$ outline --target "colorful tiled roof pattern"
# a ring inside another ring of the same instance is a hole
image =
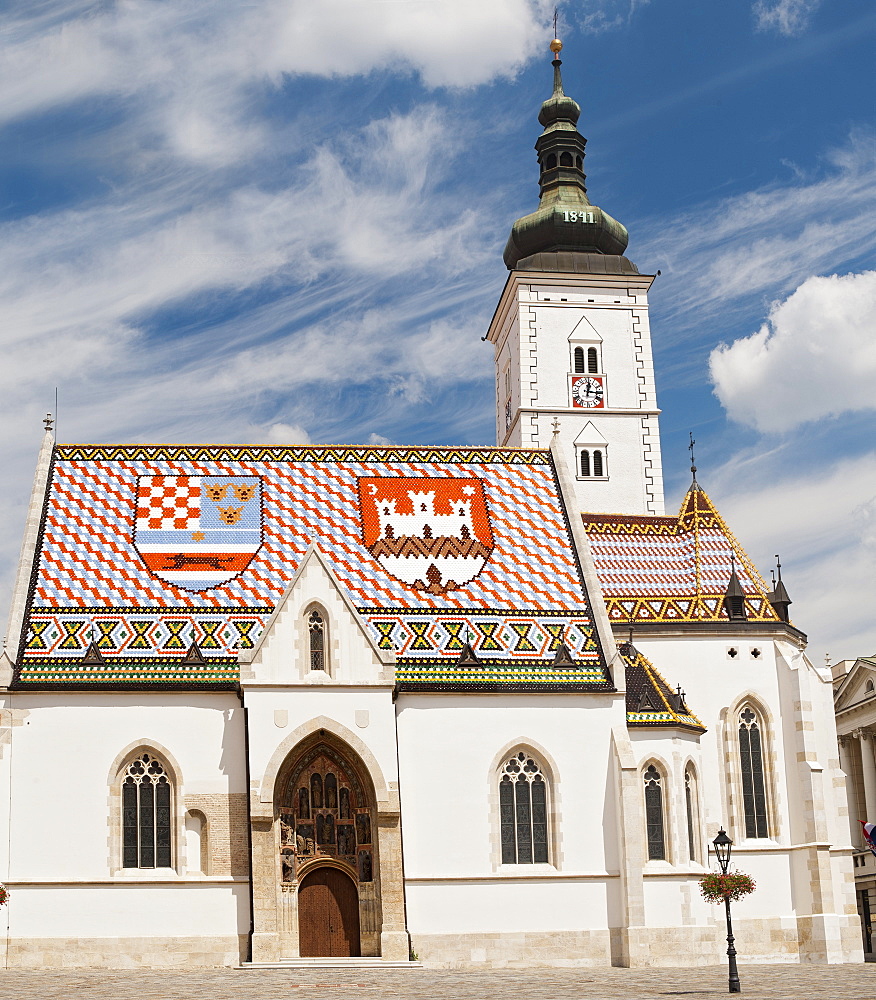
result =
[[[686,494],[678,517],[583,514],[583,518],[610,620],[646,622],[705,622],[728,621],[722,602],[730,578],[734,554],[737,575],[744,592],[747,620],[772,623],[779,620],[768,599],[768,587],[704,491],[697,485]]]
[[[606,675],[548,452],[484,449],[280,448],[137,446],[57,446],[54,456],[18,683],[229,684],[237,680],[236,651],[253,647],[309,546],[316,543],[366,622],[377,645],[398,654],[400,675],[418,683],[456,683],[452,665],[461,643],[468,640],[481,661],[485,684],[569,684],[606,687]],[[560,641],[570,650],[577,667],[553,670],[549,662]],[[183,663],[193,641],[203,655],[203,662]],[[85,650],[92,640],[101,656],[86,664]]]
[[[626,703],[627,725],[633,727],[671,726],[701,733],[706,729],[697,717],[691,713],[685,702],[683,692],[673,692],[666,681],[645,656],[629,643],[623,643],[618,647],[626,665]]]

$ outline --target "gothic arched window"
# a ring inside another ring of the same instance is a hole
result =
[[[697,848],[698,842],[697,834],[698,824],[698,804],[696,778],[692,766],[688,766],[685,770],[685,800],[689,857],[691,861],[699,861]]]
[[[763,753],[762,727],[758,716],[751,706],[745,705],[738,714],[739,732],[739,746],[746,838],[769,838]]]
[[[501,838],[501,863],[508,864],[548,863],[547,794],[546,781],[541,767],[535,759],[525,752],[520,751],[504,762],[499,775],[499,795]]]
[[[574,371],[577,373],[582,373],[585,371],[584,350],[582,347],[575,347],[573,352],[574,358]]]
[[[142,753],[125,768],[121,781],[122,805],[122,863],[124,868],[171,868],[172,815],[172,785],[164,765],[150,753]]]
[[[587,369],[589,373],[598,373],[598,355],[596,347],[590,347],[587,351]]]
[[[307,621],[309,642],[310,670],[327,670],[326,649],[326,626],[324,617],[318,609],[314,609],[309,613]]]
[[[648,855],[649,860],[666,860],[662,775],[654,764],[650,764],[643,773]]]

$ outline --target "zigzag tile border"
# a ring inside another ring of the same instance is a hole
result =
[[[512,449],[453,447],[431,448],[427,447],[301,446],[286,447],[193,445],[129,445],[119,446],[84,444],[56,446],[55,452],[57,459],[79,461],[214,461],[281,462],[344,462],[348,461],[389,463],[398,462],[461,462],[477,464],[550,465],[549,451],[545,449]]]

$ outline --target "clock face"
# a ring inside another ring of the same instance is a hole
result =
[[[572,406],[582,408],[598,408],[604,406],[604,386],[600,377],[586,376],[572,377],[571,388]]]

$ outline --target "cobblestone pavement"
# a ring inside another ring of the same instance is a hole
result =
[[[691,969],[546,969],[483,971],[441,971],[421,969],[384,970],[239,971],[235,970],[137,971],[89,970],[32,972],[0,969],[0,999],[19,1000],[272,1000],[278,998],[301,1000],[381,1000],[385,998],[415,998],[419,1000],[596,1000],[654,1000],[671,997],[727,997],[726,966]],[[759,965],[739,968],[744,998],[756,1000],[876,1000],[876,964],[836,966]]]

